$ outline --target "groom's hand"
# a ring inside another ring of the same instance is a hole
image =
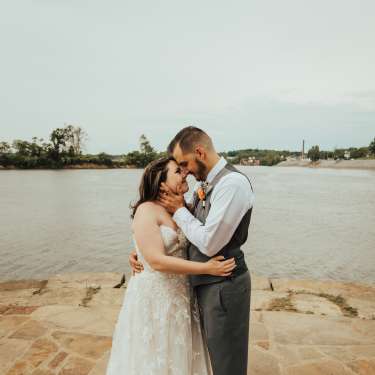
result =
[[[129,263],[131,267],[133,276],[136,274],[134,273],[139,273],[143,271],[143,265],[142,263],[138,261],[137,255],[135,250],[131,252],[129,256]]]
[[[176,194],[164,183],[161,184],[160,193],[158,199],[162,206],[166,208],[167,211],[173,215],[178,209],[185,206],[184,194]]]

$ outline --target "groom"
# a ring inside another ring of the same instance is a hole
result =
[[[190,243],[188,250],[188,259],[195,261],[204,262],[217,255],[222,255],[226,258],[235,257],[236,267],[229,277],[205,275],[190,275],[190,281],[196,293],[204,332],[209,352],[214,375],[247,375],[251,281],[250,276],[241,247],[247,240],[254,198],[253,190],[249,179],[216,152],[211,139],[203,130],[190,126],[181,130],[168,145],[168,153],[173,156],[181,168],[184,177],[192,173],[198,182],[194,189],[192,200],[186,203],[183,196],[175,194],[164,185],[159,199],[163,206],[173,215],[173,219],[182,230]],[[133,252],[128,259],[135,273],[141,271],[142,265],[136,260],[136,256]]]

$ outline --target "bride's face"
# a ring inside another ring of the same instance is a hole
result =
[[[182,172],[181,169],[175,161],[170,161],[168,164],[168,169],[166,183],[171,190],[177,193],[182,193],[182,194],[186,193],[189,189],[188,182],[187,184],[186,177]]]

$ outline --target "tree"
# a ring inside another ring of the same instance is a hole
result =
[[[344,159],[345,149],[335,149],[334,152],[334,157],[335,161],[337,159]]]
[[[67,128],[58,128],[54,130],[53,131],[50,136],[50,139],[52,143],[52,155],[51,155],[54,160],[60,160],[61,156],[62,155],[60,155],[66,145],[67,140],[67,136],[69,132],[65,129]]]
[[[20,156],[30,156],[31,152],[31,146],[29,142],[17,139],[13,141],[12,146],[16,152]]]
[[[271,153],[268,153],[263,157],[261,161],[263,166],[264,165],[271,166],[277,164],[281,161],[280,156],[275,152]]]
[[[85,145],[88,139],[88,134],[80,127],[75,127],[74,130],[74,145],[73,145],[76,155],[82,154],[82,151],[85,147]]]
[[[312,161],[316,161],[319,160],[320,156],[320,152],[319,147],[317,144],[316,146],[314,146],[308,151],[307,155]]]
[[[140,146],[140,151],[145,154],[147,154],[155,152],[154,148],[151,145],[149,141],[145,135],[143,134],[142,134],[139,140]]]
[[[124,155],[124,164],[126,165],[130,165],[134,166],[138,168],[143,168],[152,161],[159,157],[166,156],[166,153],[158,153],[154,151],[147,153],[141,152],[137,150],[138,151],[134,151],[127,153],[129,154]]]
[[[84,147],[84,145],[87,139],[87,134],[82,128],[78,126],[69,125],[65,127],[66,131],[66,147],[68,152],[71,156],[76,155],[76,156],[81,154]]]
[[[11,149],[11,146],[6,142],[2,141],[1,143],[0,141],[0,153],[3,154],[9,153]]]
[[[98,158],[101,164],[104,164],[108,166],[112,166],[113,162],[110,156],[104,152],[102,152],[98,154]]]
[[[37,157],[41,156],[41,155],[43,151],[43,147],[40,143],[44,142],[43,141],[43,138],[38,139],[37,137],[33,137],[32,139],[32,143],[30,145],[30,152],[31,156],[37,156]]]
[[[320,150],[319,160],[320,158],[320,160],[324,159],[326,160],[333,157],[333,152],[331,151],[326,151]]]
[[[365,158],[367,155],[369,151],[368,147],[362,147],[360,148],[356,148],[350,149],[350,153],[351,157],[355,159],[360,158]]]
[[[369,152],[374,155],[375,155],[375,136],[373,140],[370,144],[369,147]]]

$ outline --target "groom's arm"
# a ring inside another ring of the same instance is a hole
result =
[[[216,186],[212,194],[210,202],[211,204],[210,210],[204,225],[196,218],[184,207],[179,208],[174,214],[173,218],[191,243],[192,243],[204,254],[211,257],[216,254],[229,242],[245,213],[249,210],[253,203],[254,199],[254,195],[249,187],[249,183],[246,178],[240,174],[234,173],[223,178]]]
[[[140,262],[138,260],[137,254],[135,250],[134,250],[129,254],[128,261],[132,271],[132,275],[136,274],[134,273],[139,273],[143,271],[143,264]],[[200,184],[197,182],[194,187],[193,190],[193,194],[192,194],[186,199],[185,200],[185,206],[191,213],[193,209],[193,200],[195,191],[197,190]]]
[[[194,187],[193,190],[193,192],[187,200],[185,197],[185,207],[192,213],[193,211],[194,195],[201,183],[197,182]]]

